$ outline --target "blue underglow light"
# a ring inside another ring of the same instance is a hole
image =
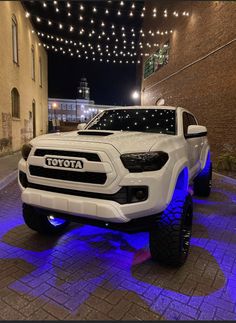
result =
[[[0,264],[2,268],[11,262],[17,266],[24,268],[21,277],[13,278],[8,287],[19,294],[33,300],[36,296],[42,299],[45,295],[67,311],[68,315],[80,312],[80,306],[92,296],[100,286],[110,292],[117,290],[125,295],[135,293],[139,301],[150,309],[168,320],[179,319],[182,314],[192,319],[212,320],[215,312],[220,319],[236,319],[236,278],[235,245],[236,209],[232,199],[236,197],[236,190],[222,179],[222,187],[213,190],[209,199],[194,199],[194,219],[191,251],[188,259],[184,267],[171,269],[163,267],[151,260],[148,245],[148,233],[129,234],[85,225],[72,225],[65,234],[59,237],[43,237],[27,228],[23,222],[18,189],[13,192],[13,198],[8,194],[0,197],[2,204],[0,218]],[[225,310],[222,304],[226,304],[230,308]],[[222,197],[218,203],[220,193]]]

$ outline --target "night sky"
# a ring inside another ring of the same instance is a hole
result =
[[[136,65],[120,65],[101,63],[88,62],[82,61],[76,58],[72,58],[48,51],[49,86],[49,97],[64,98],[72,99],[76,98],[76,89],[79,84],[81,77],[86,77],[90,87],[90,97],[97,104],[126,105],[133,105],[134,101],[131,97],[131,93],[136,89],[141,89],[136,71]]]
[[[81,77],[86,77],[88,81],[90,89],[91,97],[97,104],[132,105],[136,103],[132,99],[131,95],[134,90],[140,90],[140,80],[138,79],[137,66],[138,53],[139,31],[142,25],[142,20],[141,15],[145,1],[140,0],[132,1],[60,1],[34,1],[23,1],[24,6],[29,13],[31,21],[44,47],[48,48],[48,55],[49,97],[65,98],[72,99],[76,98],[76,89],[79,85]],[[69,48],[75,53],[76,49],[80,51],[77,54],[70,56]],[[101,52],[97,52],[98,43],[101,47]],[[95,31],[91,38],[88,36],[91,31]],[[101,53],[102,52],[104,61],[100,63]],[[60,50],[60,46],[65,51],[64,55]],[[92,56],[92,50],[96,52],[96,56]],[[106,46],[109,46],[109,56],[108,55]],[[73,26],[73,32],[70,32],[70,26]],[[128,16],[132,10],[133,17]],[[119,9],[122,15],[117,15]],[[93,49],[90,48],[88,44],[92,44]],[[96,63],[91,59],[96,57]],[[92,11],[96,6],[96,12]],[[84,29],[83,34],[79,32]],[[133,54],[131,58],[128,53]],[[68,43],[64,44],[67,38]],[[80,46],[81,41],[84,47]],[[64,26],[59,29],[59,25]],[[101,32],[106,32],[103,36]],[[53,50],[57,48],[57,53]],[[115,56],[114,49],[116,53],[118,57]],[[109,63],[105,62],[109,58]],[[116,63],[112,63],[115,58]],[[109,14],[104,13],[108,10]],[[125,58],[122,53],[126,54]],[[115,35],[111,34],[115,31]],[[60,38],[64,39],[60,42]],[[80,59],[77,55],[81,55]],[[85,56],[89,56],[87,60]],[[118,63],[122,59],[122,63]],[[124,61],[128,60],[128,64]]]

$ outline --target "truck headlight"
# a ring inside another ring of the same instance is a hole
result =
[[[169,157],[167,153],[160,151],[156,152],[134,153],[125,154],[121,155],[121,159],[124,166],[126,168],[131,172],[135,172],[154,171],[159,170],[165,165],[168,160]]]
[[[27,160],[28,157],[32,148],[32,145],[30,144],[24,144],[21,149],[22,157],[25,159],[23,160]]]

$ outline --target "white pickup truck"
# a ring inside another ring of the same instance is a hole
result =
[[[26,224],[32,229],[42,233],[58,233],[65,229],[71,221],[105,227],[128,232],[149,231],[151,257],[164,264],[178,266],[184,264],[189,251],[192,223],[193,207],[189,186],[193,184],[193,190],[196,195],[209,196],[211,188],[212,168],[206,127],[198,125],[196,118],[188,111],[180,107],[160,106],[135,106],[104,110],[88,123],[82,130],[62,133],[47,134],[35,138],[22,147],[22,158],[19,163],[19,185],[22,191],[23,215]]]

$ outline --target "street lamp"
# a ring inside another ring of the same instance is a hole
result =
[[[136,90],[132,93],[132,98],[135,102],[136,106],[138,104],[140,104],[140,92]]]
[[[140,95],[138,91],[134,91],[132,94],[132,98],[135,100],[139,99]]]
[[[58,126],[57,113],[56,113],[58,106],[58,105],[55,101],[54,103],[53,101],[52,106],[54,113],[54,121],[53,125],[54,131],[57,130]]]

